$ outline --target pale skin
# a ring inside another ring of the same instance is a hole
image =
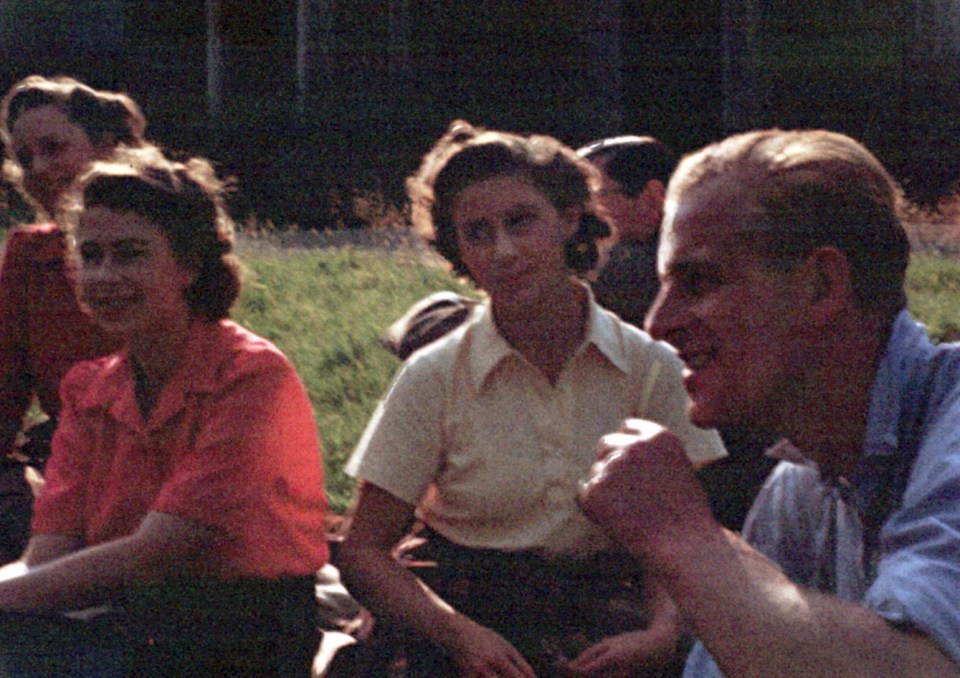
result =
[[[131,356],[143,373],[137,396],[143,417],[148,419],[159,394],[180,363],[192,315],[182,295],[197,273],[175,261],[164,235],[149,222],[132,214],[92,208],[83,217],[77,230],[79,295],[91,309],[95,319],[124,333]],[[216,563],[209,562],[219,536],[215,531],[185,518],[153,511],[146,513],[134,533],[93,546],[86,545],[79,537],[51,534],[33,534],[21,560],[4,568],[0,577],[0,609],[20,611],[56,611],[77,609],[105,602],[113,592],[132,585],[156,583],[186,572],[200,572]]]
[[[469,185],[455,200],[453,214],[461,254],[475,282],[490,294],[496,323],[504,337],[553,384],[581,342],[585,328],[583,291],[571,281],[561,244],[577,230],[578,210],[559,212],[533,184],[514,176],[498,176]],[[376,486],[365,483],[361,489],[351,529],[341,549],[338,565],[350,590],[374,612],[402,622],[451,652],[461,676],[529,676],[535,675],[520,653],[502,637],[452,608],[393,558],[391,551],[413,523],[415,507]],[[655,618],[648,630],[604,639],[558,670],[572,676],[633,675],[642,667],[669,657],[679,637],[675,606],[659,591],[652,595],[651,610]]]
[[[720,190],[697,193],[666,218],[660,254],[662,289],[646,324],[654,336],[674,343],[687,364],[685,375],[692,419],[701,426],[751,423],[787,436],[826,472],[843,475],[855,466],[862,447],[871,382],[889,321],[871,315],[857,306],[846,256],[832,247],[818,247],[786,272],[764,268],[754,249],[738,248],[736,201],[723,199],[734,191],[721,183]],[[793,584],[776,566],[714,520],[677,436],[650,421],[632,420],[600,442],[599,460],[579,499],[584,510],[658,579],[727,676],[956,676],[960,671],[930,639],[915,631],[896,628],[867,608]],[[758,335],[763,341],[747,348],[755,356],[749,364],[739,352]]]
[[[665,186],[659,179],[650,179],[641,191],[633,195],[627,193],[623,186],[606,172],[610,159],[602,155],[590,162],[601,171],[602,185],[595,198],[614,222],[617,228],[620,240],[648,241],[656,238],[662,221]]]
[[[24,111],[13,124],[11,129],[12,149],[24,171],[24,186],[31,197],[48,217],[55,214],[62,196],[71,183],[92,161],[107,157],[116,144],[111,137],[95,143],[91,141],[84,129],[70,120],[65,111],[55,104],[49,104]]]

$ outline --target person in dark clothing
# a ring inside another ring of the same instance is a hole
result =
[[[618,229],[619,241],[609,252],[607,260],[598,271],[592,288],[599,303],[635,326],[642,327],[645,314],[660,288],[657,276],[656,258],[665,186],[677,162],[676,156],[668,146],[653,137],[628,135],[609,138],[590,143],[577,151],[579,156],[586,159],[600,171],[602,183],[597,195],[598,203]]]

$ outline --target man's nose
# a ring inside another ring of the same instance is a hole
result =
[[[674,293],[668,285],[661,285],[659,292],[646,315],[644,325],[647,332],[654,338],[660,340],[668,340],[669,335],[680,326],[681,312]]]

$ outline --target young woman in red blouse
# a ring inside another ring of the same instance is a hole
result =
[[[228,320],[241,286],[232,252],[232,224],[223,204],[222,186],[205,160],[171,164],[156,151],[146,150],[97,165],[79,181],[82,207],[71,220],[79,300],[100,327],[124,340],[121,351],[74,366],[62,382],[63,407],[43,490],[35,508],[32,535],[21,564],[6,568],[11,577],[0,583],[0,619],[18,621],[17,631],[0,635],[30,641],[14,646],[0,642],[0,662],[42,675],[192,675],[308,676],[318,641],[313,575],[327,560],[321,455],[310,403],[295,370],[275,346]],[[91,606],[107,606],[110,611],[83,622],[48,615]]]

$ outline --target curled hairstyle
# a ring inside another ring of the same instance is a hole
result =
[[[903,281],[909,260],[910,245],[896,211],[896,186],[883,165],[861,144],[848,136],[824,130],[785,131],[774,129],[738,134],[683,158],[671,181],[666,196],[667,221],[686,196],[724,180],[733,193],[730,204],[741,204],[744,216],[744,237],[754,241],[772,267],[785,268],[822,246],[834,247],[846,255],[858,306],[866,311],[892,317],[907,304]]]
[[[138,150],[119,152],[109,161],[95,163],[79,180],[73,209],[66,220],[69,227],[74,228],[83,210],[98,207],[120,212],[132,212],[155,224],[165,236],[178,263],[196,271],[198,277],[183,295],[193,315],[209,320],[226,319],[241,290],[240,265],[233,252],[233,223],[226,209],[224,197],[226,186],[216,175],[209,162],[197,157],[182,163],[168,161],[156,148],[146,147]]]
[[[12,151],[12,129],[17,119],[25,112],[40,107],[51,105],[58,107],[70,121],[82,129],[93,144],[105,143],[115,146],[122,144],[129,147],[136,147],[144,144],[144,133],[147,122],[139,106],[128,95],[108,91],[96,90],[75,79],[63,76],[48,78],[38,75],[32,75],[14,84],[2,101],[0,112],[0,135],[6,148],[6,159],[4,163],[5,178],[22,191],[22,177],[24,169]]]
[[[407,180],[407,190],[411,202],[413,225],[451,265],[455,274],[470,276],[461,256],[455,229],[452,222],[452,206],[457,195],[473,183],[497,176],[516,176],[529,181],[544,194],[559,212],[573,207],[581,210],[580,228],[565,244],[567,263],[573,271],[582,275],[596,266],[598,256],[597,240],[609,236],[611,232],[608,224],[589,212],[588,204],[599,183],[599,175],[593,167],[556,139],[543,135],[526,136],[477,128],[458,119],[424,157],[418,171]]]
[[[645,136],[624,135],[594,141],[577,150],[578,155],[593,162],[605,161],[604,170],[608,176],[622,186],[625,194],[632,197],[639,195],[646,187],[648,182],[655,179],[666,185],[678,162],[676,154],[665,144],[653,137]]]

